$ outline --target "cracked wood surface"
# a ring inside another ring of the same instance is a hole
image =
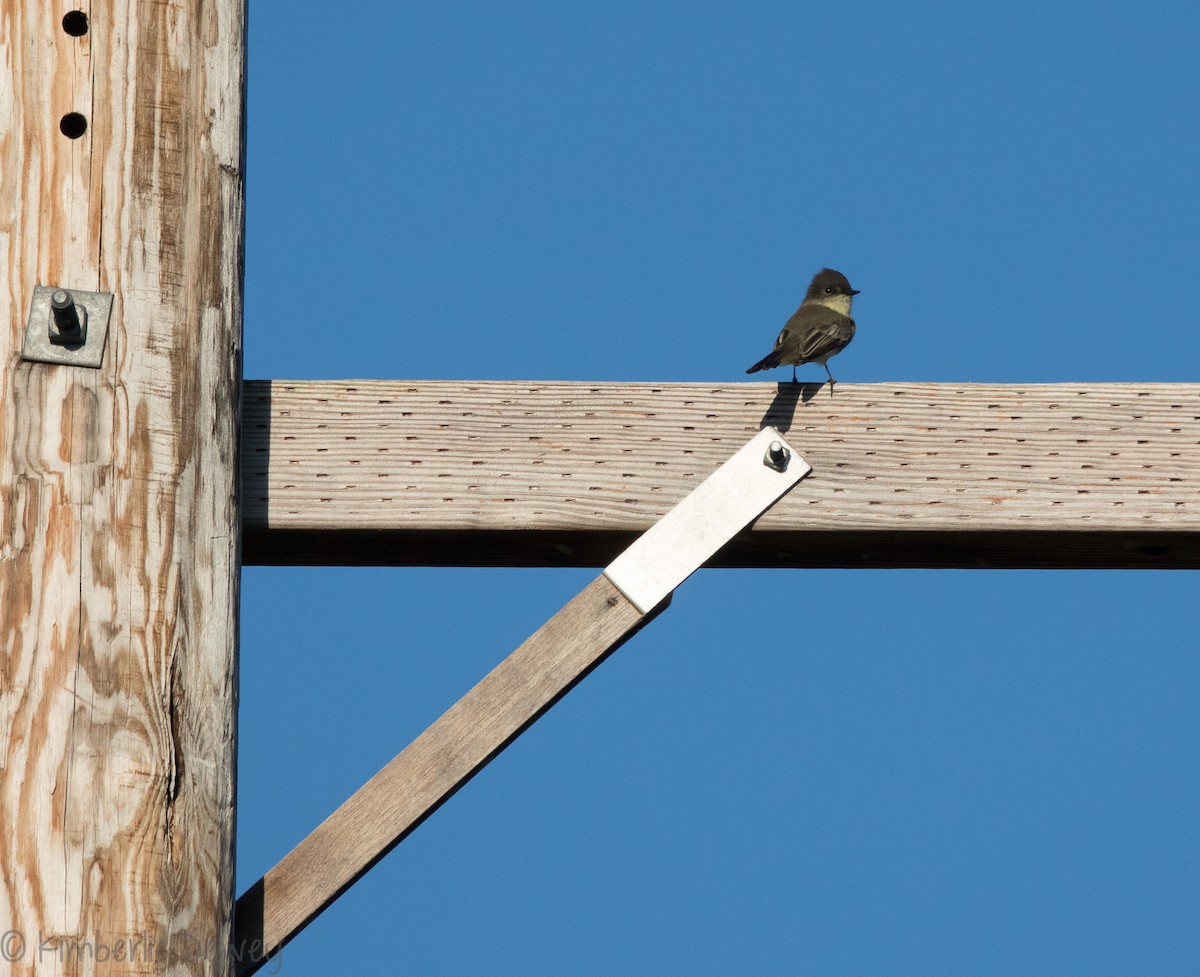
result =
[[[0,449],[0,611],[4,644],[0,690],[0,929],[15,933],[2,948],[10,974],[226,974],[232,898],[235,654],[239,562],[237,493],[241,326],[243,5],[240,1],[160,3],[118,0],[88,7],[89,30],[77,38],[63,30],[64,7],[38,0],[14,0],[0,14],[0,83],[14,123],[0,130],[0,251],[7,271],[0,295],[2,442]],[[34,284],[114,292],[115,303],[101,370],[22,362],[18,354]],[[76,140],[59,130],[67,112],[82,113],[88,129]]]
[[[243,474],[246,562],[429,565],[604,565],[767,423],[780,427],[814,469],[812,475],[723,550],[712,566],[1200,567],[1200,385],[1107,383],[1014,385],[839,383],[832,398],[826,386],[749,382],[719,383],[360,381],[256,381],[245,384]]]

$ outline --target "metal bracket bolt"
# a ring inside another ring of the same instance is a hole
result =
[[[780,441],[772,441],[769,445],[763,459],[764,465],[782,473],[787,467],[790,459],[790,451]]]
[[[57,345],[73,345],[86,343],[87,325],[87,308],[76,305],[69,291],[57,288],[51,295],[51,321],[49,325],[48,337],[51,343]]]

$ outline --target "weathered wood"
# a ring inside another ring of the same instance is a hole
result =
[[[243,976],[254,971],[416,827],[601,662],[668,604],[668,600],[645,616],[602,574],[586,587],[339,808],[237,901],[236,928]]]
[[[0,929],[11,931],[0,949],[12,975],[93,973],[222,975],[227,972],[233,889],[235,648],[239,566],[237,495],[241,333],[243,4],[238,0],[182,0],[169,4],[119,0],[89,6],[89,30],[76,38],[62,26],[69,7],[37,0],[6,0],[0,23],[0,99],[11,114],[0,129],[0,248],[6,275],[0,290],[0,632],[4,636],[0,709]],[[23,362],[18,357],[33,287],[36,283],[116,293],[101,370]],[[85,116],[85,134],[72,140],[59,129],[68,111]]]
[[[243,484],[247,562],[430,565],[604,565],[766,423],[780,427],[814,468],[803,493],[792,493],[720,553],[714,566],[1200,567],[1200,384],[838,384],[833,397],[826,386],[758,383],[700,384],[392,381],[246,383]]]

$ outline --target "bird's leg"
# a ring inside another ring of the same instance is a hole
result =
[[[823,364],[826,370],[829,381],[831,396],[833,395],[833,388],[837,381],[833,378],[827,364]]]
[[[797,383],[799,382],[797,378],[796,371],[796,367],[794,364],[793,369],[793,376],[792,383]]]

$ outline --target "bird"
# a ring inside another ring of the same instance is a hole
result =
[[[780,332],[770,353],[745,371],[749,374],[783,365],[793,365],[793,383],[797,382],[795,366],[814,362],[825,366],[831,389],[836,382],[829,370],[827,361],[846,347],[855,335],[855,322],[850,316],[852,297],[861,292],[852,288],[846,276],[835,270],[824,268],[813,277],[802,303]]]

